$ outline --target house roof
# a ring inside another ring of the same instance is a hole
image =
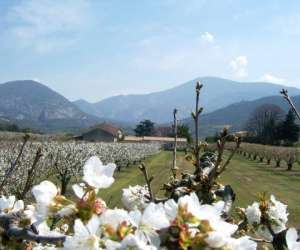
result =
[[[108,123],[101,123],[103,124],[99,124],[92,127],[82,133],[83,134],[85,134],[91,132],[95,130],[99,130],[98,129],[106,132],[110,134],[110,135],[117,136],[119,131],[120,131],[120,129],[115,127],[112,125]]]

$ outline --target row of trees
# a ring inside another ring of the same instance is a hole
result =
[[[4,122],[6,123],[0,123],[0,131],[13,132],[18,132],[29,133],[33,132],[40,133],[37,131],[35,131],[29,128],[21,128],[16,124],[12,123],[8,123]]]
[[[268,165],[272,165],[277,168],[282,167],[285,165],[287,166],[286,170],[291,171],[293,167],[296,163],[300,164],[300,150],[296,147],[289,147],[275,146],[250,143],[243,142],[235,152],[243,156],[249,160],[256,161],[261,163],[264,162]],[[226,144],[226,150],[231,152],[235,150],[235,143],[231,142]],[[215,151],[218,149],[214,143],[211,143],[206,146],[208,151]]]
[[[273,145],[282,145],[289,146],[293,144],[298,141],[300,129],[299,128],[295,121],[296,118],[293,110],[289,110],[285,116],[282,109],[276,105],[270,104],[265,104],[258,107],[253,113],[248,121],[246,126],[246,130],[250,132],[249,136],[245,138],[245,141],[264,144]]]

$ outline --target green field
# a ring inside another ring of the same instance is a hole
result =
[[[274,194],[281,201],[289,204],[290,224],[299,228],[300,226],[300,199],[298,195],[300,194],[300,168],[296,165],[293,171],[288,172],[283,168],[275,168],[266,164],[248,160],[239,155],[236,155],[229,166],[227,171],[221,177],[222,184],[231,184],[237,195],[235,206],[245,206],[257,200],[258,194],[265,191],[270,194]],[[115,174],[116,181],[110,188],[102,191],[101,196],[108,202],[111,207],[117,206],[121,206],[121,200],[122,188],[138,184],[144,184],[144,180],[142,175],[135,165],[128,168],[122,169],[122,171]],[[163,183],[167,181],[170,175],[170,168],[172,161],[172,152],[162,152],[159,154],[148,158],[145,162],[150,172],[155,178],[153,182],[153,186],[154,192],[158,195],[162,195],[160,189]],[[181,171],[193,171],[190,163],[185,160],[183,153],[179,153],[177,162],[180,167]]]

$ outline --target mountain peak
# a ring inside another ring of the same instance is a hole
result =
[[[47,130],[47,126],[50,126],[52,121],[53,126],[61,127],[63,125],[58,125],[60,122],[65,124],[69,123],[69,126],[75,127],[83,124],[84,122],[91,121],[95,122],[96,119],[78,109],[74,104],[69,101],[64,97],[43,84],[33,80],[22,80],[18,81],[12,81],[0,84],[0,116],[8,117],[12,121],[22,126],[22,125],[36,128],[40,130]]]

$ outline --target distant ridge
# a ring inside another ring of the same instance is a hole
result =
[[[201,81],[204,86],[201,92],[200,101],[205,113],[211,112],[237,102],[244,101],[249,101],[268,96],[277,95],[284,86],[272,83],[258,82],[238,82],[215,77],[200,77],[170,89],[155,93],[135,95],[122,95],[111,97],[95,103],[90,103],[83,100],[75,101],[74,104],[83,111],[92,115],[109,119],[126,121],[127,122],[137,122],[144,119],[150,119],[158,123],[164,123],[169,122],[172,118],[172,110],[176,107],[179,111],[180,118],[188,117],[190,113],[194,108],[194,89],[196,81]],[[289,86],[288,90],[291,95],[300,95],[300,90]]]
[[[236,131],[244,129],[247,121],[256,108],[264,104],[274,104],[280,107],[286,112],[291,108],[283,97],[279,96],[271,96],[262,98],[252,101],[244,101],[232,104],[228,106],[207,114],[201,115],[200,120],[200,133],[201,137],[205,137],[209,135],[213,135],[221,130],[225,126],[229,126],[231,131]],[[181,122],[188,125],[194,134],[194,124],[191,118],[181,120]],[[291,97],[299,111],[300,109],[300,95],[296,96]]]

